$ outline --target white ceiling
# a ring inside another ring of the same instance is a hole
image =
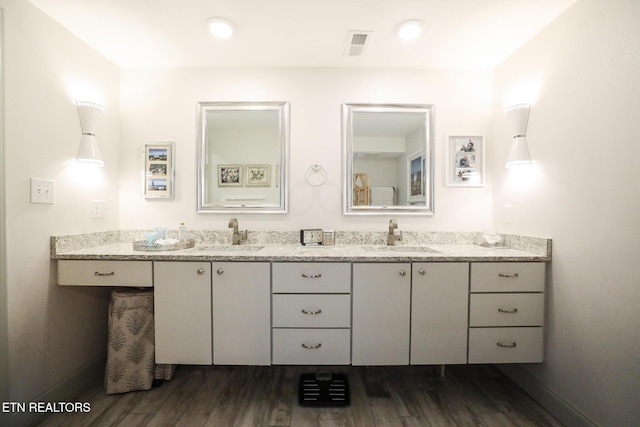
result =
[[[578,0],[28,0],[120,67],[229,67],[233,66],[338,67],[457,68],[492,69]],[[409,18],[424,21],[425,29],[420,39],[413,42],[401,42],[394,34],[397,24]],[[208,31],[207,18],[221,15],[234,22],[237,31],[231,39],[223,40],[214,39]],[[362,56],[352,57],[345,55],[350,30],[373,31]]]

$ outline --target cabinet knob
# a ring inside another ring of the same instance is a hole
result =
[[[400,270],[399,273],[399,275],[403,277],[406,276],[406,272],[404,270]]]
[[[216,273],[219,275],[221,275],[225,272],[224,271],[222,268],[218,268],[220,269],[217,269]]]
[[[200,275],[204,274],[205,273],[205,269],[201,268],[200,267],[197,271],[197,274]]]
[[[418,272],[420,275],[424,276],[426,273],[424,269],[419,269]]]

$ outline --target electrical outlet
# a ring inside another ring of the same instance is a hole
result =
[[[31,182],[30,199],[31,203],[46,204],[54,204],[54,192],[55,182],[52,180],[47,180],[37,179],[31,178]]]
[[[510,204],[506,204],[502,206],[502,222],[505,224],[509,224],[511,220],[511,206]]]
[[[92,200],[91,203],[91,217],[94,218],[104,218],[106,215],[106,201],[104,200]]]

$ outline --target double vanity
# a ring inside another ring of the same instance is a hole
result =
[[[232,245],[228,231],[192,232],[196,247],[179,251],[147,252],[134,250],[131,242],[141,233],[120,231],[77,236],[56,236],[51,239],[52,259],[57,261],[59,286],[153,287],[154,296],[156,363],[171,364],[262,365],[386,365],[492,363],[534,363],[543,361],[545,266],[551,259],[551,240],[507,235],[508,249],[483,247],[473,244],[475,233],[406,232],[400,245],[387,246],[384,233],[336,232],[336,246],[301,247],[294,232],[257,232],[249,234],[248,244]]]

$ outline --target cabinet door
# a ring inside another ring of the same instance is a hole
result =
[[[411,265],[407,263],[382,263],[378,264],[358,263],[353,265],[353,293],[352,356],[352,365],[404,365],[409,364],[410,310]]]
[[[236,262],[213,262],[213,363],[229,365],[271,365],[271,325],[270,263]]]
[[[154,262],[154,288],[155,348],[156,363],[165,364],[191,364],[206,365],[212,363],[211,296],[211,264],[207,262]]]
[[[414,263],[412,277],[411,340],[411,364],[464,364],[467,360],[467,327],[469,288],[469,265],[465,263]]]

